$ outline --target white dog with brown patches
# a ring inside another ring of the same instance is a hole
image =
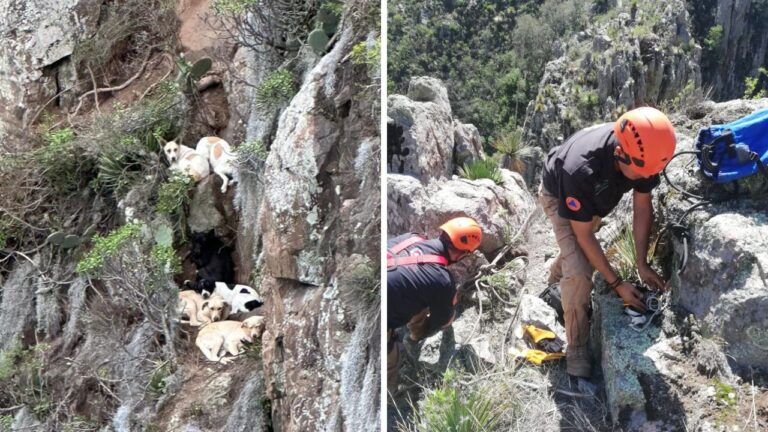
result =
[[[172,170],[188,174],[194,178],[195,182],[199,182],[210,174],[210,168],[206,156],[189,147],[178,144],[173,141],[165,143],[163,147],[164,152]]]
[[[191,290],[179,291],[179,301],[177,311],[181,317],[188,317],[188,323],[193,326],[205,325],[220,320],[228,315],[227,306],[223,298],[215,294],[206,300],[197,292]]]
[[[234,161],[236,160],[236,155],[232,152],[230,144],[218,137],[209,136],[203,138],[197,143],[196,150],[199,154],[204,155],[208,159],[213,170],[222,180],[223,184],[221,188],[221,193],[226,193],[229,183],[236,180],[229,178],[235,175]]]
[[[200,330],[195,342],[198,347],[209,361],[220,362],[226,364],[243,351],[243,342],[251,343],[256,338],[260,338],[264,330],[265,324],[263,316],[254,316],[242,321],[225,321],[215,322],[207,325]],[[231,354],[234,357],[225,357],[227,353]]]

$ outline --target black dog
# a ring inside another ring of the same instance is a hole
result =
[[[192,236],[192,248],[190,252],[190,260],[194,263],[197,268],[197,277],[195,283],[186,282],[186,286],[200,293],[204,291],[213,292],[216,281],[228,283],[234,283],[234,263],[232,259],[232,248],[225,245],[215,235],[213,231],[205,233],[194,233]]]

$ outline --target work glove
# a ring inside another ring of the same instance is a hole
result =
[[[524,358],[528,361],[536,365],[541,365],[545,361],[550,361],[559,359],[565,357],[565,353],[559,352],[550,353],[539,350],[530,349],[526,349],[521,352]]]
[[[562,351],[564,347],[564,342],[557,337],[555,333],[547,329],[542,329],[532,325],[523,325],[526,337],[538,348],[549,353],[554,353]]]

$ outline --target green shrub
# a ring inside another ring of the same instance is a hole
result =
[[[188,206],[191,200],[189,192],[195,187],[195,182],[193,177],[187,174],[176,171],[174,171],[167,180],[159,187],[157,201],[155,208],[158,213],[169,215],[177,215],[185,210]]]
[[[723,29],[721,25],[717,25],[709,28],[707,35],[704,39],[703,43],[704,49],[708,51],[713,52],[718,50],[721,44],[723,35]]]
[[[211,6],[211,7],[215,14],[220,15],[234,14],[239,15],[243,14],[249,6],[253,6],[258,4],[260,0],[215,0]]]
[[[173,373],[169,362],[164,362],[156,367],[150,377],[148,388],[148,392],[156,399],[158,399],[167,392],[167,383],[166,379]]]
[[[494,401],[477,392],[472,392],[467,395],[462,396],[456,382],[456,372],[449,368],[444,374],[442,385],[435,389],[428,391],[420,411],[416,416],[414,423],[415,429],[420,432],[466,432],[489,431],[493,430],[497,423],[501,412],[498,405],[500,401]]]
[[[379,36],[370,48],[368,41],[363,41],[353,46],[350,58],[354,64],[367,66],[372,75],[377,75],[380,68],[381,52],[381,40]]]
[[[42,343],[25,349],[17,338],[12,345],[0,354],[0,406],[27,405],[31,407],[34,413],[41,417],[45,416],[49,410],[51,405],[45,378],[42,372],[44,357],[50,346]]]
[[[164,245],[156,244],[151,251],[151,256],[153,265],[156,270],[171,275],[173,275],[181,273],[182,267],[181,259],[171,245]]]
[[[483,178],[490,179],[497,184],[503,184],[503,178],[500,169],[493,160],[489,159],[484,160],[478,160],[464,164],[463,166],[459,168],[459,175],[470,180],[483,179]]]
[[[44,146],[38,149],[33,153],[33,157],[44,177],[52,188],[59,194],[67,194],[76,191],[82,184],[84,179],[93,167],[90,158],[83,157],[83,153],[72,143],[75,137],[74,130],[70,128],[65,128],[44,132],[43,136]]]
[[[581,111],[590,111],[594,110],[598,107],[600,102],[598,94],[595,90],[588,90],[583,92],[579,95],[579,99],[578,106]]]
[[[269,151],[264,146],[262,140],[254,140],[244,143],[237,147],[236,151],[239,163],[242,163],[260,161],[265,161],[269,155]]]
[[[93,246],[83,257],[78,263],[76,270],[79,273],[98,275],[104,264],[105,259],[118,253],[128,240],[138,237],[141,231],[142,224],[133,223],[121,226],[104,237],[98,235],[93,238]]]
[[[743,97],[745,99],[758,99],[766,97],[767,93],[766,90],[766,86],[768,79],[768,69],[761,67],[758,70],[757,76],[753,77],[745,77],[745,89]]]
[[[256,102],[258,106],[264,109],[274,109],[286,106],[295,92],[295,88],[294,84],[293,75],[290,71],[284,69],[280,69],[275,71],[265,80],[258,86],[256,93]]]
[[[11,432],[11,428],[14,422],[14,416],[12,415],[3,415],[1,416],[0,417],[0,431],[5,432]]]
[[[159,139],[173,136],[178,133],[185,114],[181,94],[177,82],[165,81],[156,87],[152,97],[145,98],[141,103],[130,107],[117,106],[114,110],[96,116],[90,128],[79,138],[81,147],[85,148],[97,158],[97,174],[92,186],[98,191],[118,194],[122,194],[139,184],[154,185],[159,176],[162,163],[159,158],[161,147]],[[154,177],[151,181],[147,181],[148,177]]]

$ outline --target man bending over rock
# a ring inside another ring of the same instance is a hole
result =
[[[641,311],[645,310],[641,292],[630,283],[622,280],[612,268],[594,234],[600,219],[612,211],[626,192],[633,189],[633,228],[639,277],[651,288],[665,290],[665,282],[647,263],[648,244],[653,218],[652,189],[660,183],[659,174],[673,155],[676,141],[672,124],[663,113],[653,108],[643,107],[628,111],[614,123],[599,124],[577,132],[564,143],[549,152],[543,176],[539,199],[552,225],[561,252],[550,268],[549,283],[560,283],[568,344],[567,355],[567,373],[573,377],[587,378],[591,376],[591,363],[587,347],[589,329],[588,312],[593,272],[596,268],[625,303]]]

